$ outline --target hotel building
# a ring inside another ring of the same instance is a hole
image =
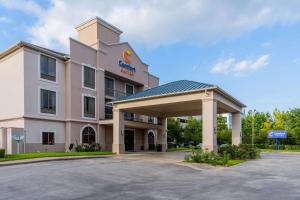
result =
[[[69,54],[59,52],[21,41],[0,53],[0,148],[5,148],[7,153],[45,151],[67,151],[78,144],[84,144],[99,143],[102,150],[111,150],[117,153],[123,153],[127,151],[136,151],[147,150],[155,144],[164,152],[167,146],[166,116],[203,115],[204,131],[204,146],[210,150],[215,150],[216,143],[215,130],[215,117],[217,113],[233,113],[233,135],[235,143],[240,143],[240,112],[244,105],[219,88],[213,85],[187,81],[179,81],[159,86],[159,78],[149,72],[148,65],[141,60],[129,43],[120,41],[121,30],[99,18],[95,17],[77,26],[78,39],[69,38]],[[198,96],[193,99],[196,91]],[[170,95],[176,99],[170,99]]]

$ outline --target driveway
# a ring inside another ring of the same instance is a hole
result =
[[[232,199],[285,200],[300,200],[300,154],[294,153],[264,153],[261,160],[249,161],[233,167],[228,168],[218,167],[208,167],[205,165],[197,165],[197,167],[183,166],[180,162],[183,152],[176,153],[144,154],[132,154],[110,158],[67,161],[57,161],[14,166],[0,167],[0,199],[12,199],[16,200],[31,199],[41,199],[45,200],[52,199],[99,199],[103,200],[108,199],[194,199],[214,199]]]

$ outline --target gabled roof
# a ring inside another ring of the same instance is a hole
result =
[[[148,97],[164,95],[176,93],[180,93],[190,91],[202,89],[213,88],[214,86],[215,85],[198,82],[186,80],[179,80],[155,87],[134,94],[129,96],[122,97],[116,100],[116,102],[121,101],[130,100]]]
[[[194,81],[186,80],[179,80],[155,87],[136,93],[132,95],[122,97],[112,102],[113,104],[116,103],[116,104],[124,102],[139,100],[151,98],[158,98],[162,96],[181,94],[192,92],[202,91],[207,90],[214,90],[230,99],[242,107],[246,107],[246,105],[242,103],[216,85],[198,82]]]
[[[69,55],[64,53],[59,52],[46,48],[36,45],[23,41],[19,41],[19,42],[12,46],[2,52],[0,52],[0,59],[8,55],[18,49],[22,47],[26,47],[32,49],[48,54],[49,54],[56,57],[60,58],[64,60],[68,60],[69,59]]]

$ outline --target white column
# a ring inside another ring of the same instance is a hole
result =
[[[162,147],[162,152],[165,152],[167,149],[167,118],[162,118],[161,120],[162,124],[162,128],[157,130],[157,145],[161,145]]]
[[[125,153],[124,136],[125,135],[124,128],[124,112],[117,110],[114,109],[113,112],[113,143],[112,147],[113,153],[120,154]]]
[[[168,146],[167,143],[167,118],[163,118],[162,121],[162,151],[165,152],[166,152]]]
[[[203,100],[202,103],[202,118],[203,122],[202,141],[202,146],[203,150],[208,151],[217,151],[217,128],[216,124],[217,120],[217,103],[216,101],[212,99],[213,100]]]
[[[233,145],[237,145],[241,144],[242,140],[241,136],[242,126],[242,117],[241,113],[232,113],[232,143]]]
[[[105,137],[106,135],[105,130],[105,126],[101,125],[98,125],[98,134],[97,132],[98,136],[98,141],[96,141],[100,144],[101,150],[106,150],[106,144],[105,139],[106,141]]]

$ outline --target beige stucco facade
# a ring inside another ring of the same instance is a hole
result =
[[[69,149],[70,144],[82,144],[82,132],[84,128],[90,127],[96,132],[95,142],[100,144],[102,150],[112,150],[113,142],[113,126],[111,117],[107,120],[106,103],[114,100],[121,95],[125,95],[126,85],[132,85],[134,92],[141,91],[149,87],[153,87],[159,85],[159,79],[148,72],[148,66],[138,56],[127,42],[120,43],[120,35],[122,31],[99,18],[94,18],[79,25],[76,29],[78,33],[78,39],[69,38],[70,54],[64,54],[24,42],[14,45],[0,54],[0,77],[4,84],[0,84],[0,122],[1,132],[0,146],[4,148],[12,141],[7,136],[9,128],[23,128],[23,133],[26,137],[25,151],[29,152],[36,151],[64,151]],[[144,126],[140,119],[148,120],[146,116],[136,115],[139,119],[132,119],[127,127],[134,131],[134,145],[133,150],[141,150],[145,131],[154,126]],[[56,93],[56,110],[55,114],[42,113],[40,109],[40,92],[42,88]],[[41,54],[56,60],[56,81],[49,81],[41,78],[40,64]],[[132,76],[122,72],[118,62],[123,59],[122,55],[125,50],[129,50],[133,53],[130,57],[131,65],[135,67],[135,72]],[[95,89],[84,87],[83,76],[84,65],[95,70]],[[95,116],[91,118],[85,117],[83,113],[84,96],[95,98]],[[54,145],[42,145],[42,132],[54,132]],[[105,76],[114,80],[114,94],[106,94]],[[14,129],[10,132],[14,135]]]
[[[233,142],[236,144],[240,143],[240,136],[241,106],[227,96],[215,91],[203,92],[159,98],[143,99],[138,101],[117,103],[112,106],[111,102],[115,101],[118,97],[126,95],[127,89],[136,93],[159,85],[159,78],[149,73],[149,68],[136,53],[129,43],[120,41],[120,35],[122,31],[110,24],[96,17],[77,26],[78,39],[69,38],[69,55],[24,42],[20,42],[4,51],[0,55],[0,80],[4,83],[0,85],[0,148],[6,148],[9,153],[16,153],[16,148],[12,136],[21,132],[25,135],[23,151],[29,152],[40,151],[68,151],[71,144],[75,146],[83,143],[83,131],[89,128],[95,135],[94,142],[100,144],[101,150],[111,150],[116,153],[123,153],[127,150],[132,151],[149,150],[148,137],[150,132],[153,136],[155,144],[161,146],[161,150],[165,151],[167,147],[167,129],[166,118],[170,116],[177,116],[203,114],[204,124],[204,145],[209,149],[215,150],[216,138],[212,133],[215,129],[215,114],[223,112],[233,112]],[[41,112],[41,90],[47,90],[55,93],[55,113],[50,114]],[[50,81],[41,77],[41,59],[42,55],[55,60],[55,81]],[[86,67],[95,72],[95,88],[87,88],[84,83],[84,71]],[[95,100],[95,112],[93,117],[86,117],[84,101],[88,98]],[[43,144],[42,134],[46,132],[53,133],[54,139],[51,144]],[[113,87],[108,87],[106,80],[108,80]],[[151,123],[149,116],[155,117]],[[128,119],[128,112],[135,113],[134,115],[130,114]],[[127,111],[127,117],[123,116]],[[207,96],[208,92],[212,96]]]

